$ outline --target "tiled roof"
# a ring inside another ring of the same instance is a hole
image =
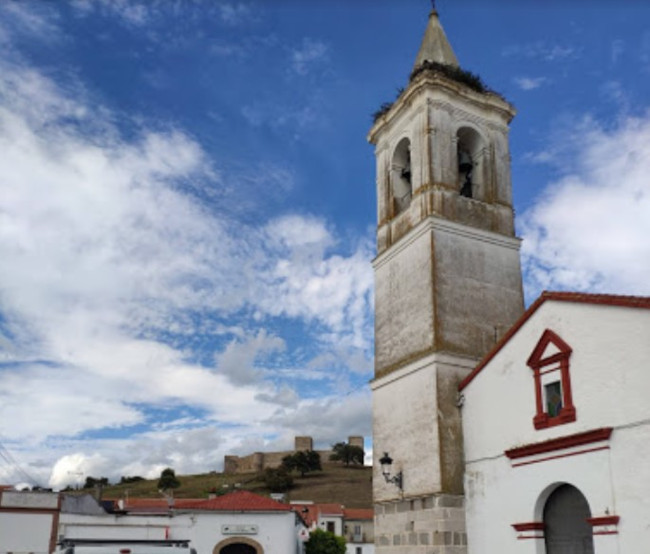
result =
[[[194,499],[174,498],[172,509],[179,510],[232,511],[240,512],[245,511],[290,511],[291,507],[287,504],[283,504],[270,498],[252,493],[248,491],[236,491],[211,499]],[[123,503],[124,511],[156,512],[165,511],[170,508],[166,498],[130,498]]]
[[[298,513],[306,523],[307,527],[311,527],[318,522],[319,517],[338,517],[345,518],[347,512],[370,514],[369,517],[357,517],[356,519],[373,519],[373,510],[362,510],[358,509],[346,510],[341,504],[333,503],[322,503],[318,504],[310,503],[292,503],[291,508],[294,512]]]
[[[650,309],[650,297],[597,294],[574,292],[562,292],[544,291],[533,303],[487,354],[471,373],[460,383],[459,388],[462,391],[504,346],[539,308],[545,302],[549,300],[553,301],[579,303],[623,307]]]
[[[343,509],[344,518],[347,520],[373,520],[374,516],[374,509]]]
[[[321,515],[336,516],[343,516],[343,506],[339,504],[331,503],[324,503],[322,504],[317,504],[317,506]]]
[[[268,497],[258,495],[248,491],[241,490],[211,499],[196,501],[187,501],[182,508],[187,509],[222,511],[291,511],[290,505],[279,502]]]

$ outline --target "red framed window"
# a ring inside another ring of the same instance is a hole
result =
[[[570,358],[572,351],[571,347],[554,332],[547,328],[542,335],[529,358],[526,364],[533,370],[535,386],[536,414],[533,419],[534,428],[540,429],[576,421],[576,410],[573,404],[570,375]]]

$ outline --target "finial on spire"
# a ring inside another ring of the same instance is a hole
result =
[[[436,0],[431,0],[432,13],[438,14],[437,13],[436,4]]]

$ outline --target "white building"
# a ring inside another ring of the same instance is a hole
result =
[[[374,554],[375,550],[374,539],[374,513],[372,509],[349,509],[340,504],[332,503],[318,503],[302,501],[292,501],[291,508],[298,513],[304,521],[309,533],[317,529],[330,532],[346,538],[346,554]]]
[[[373,381],[373,420],[375,540],[377,554],[634,554],[646,551],[650,539],[650,299],[568,293],[546,293],[524,313],[518,239],[515,235],[508,135],[515,108],[502,97],[486,89],[474,76],[462,71],[434,10],[431,14],[409,82],[394,103],[380,110],[367,138],[375,146],[377,201],[377,257],[375,261],[375,377]]]
[[[650,299],[570,293],[545,293],[530,307],[515,326],[461,385],[464,400],[462,409],[465,456],[465,486],[469,553],[496,552],[530,554],[554,552],[613,554],[642,552],[650,542],[650,355]]]
[[[111,514],[86,514],[62,512],[59,521],[59,539],[72,539],[189,540],[191,545],[200,554],[303,554],[304,522],[291,510],[290,506],[247,491],[236,491],[213,499],[175,499],[171,507],[165,499],[131,499],[126,503],[120,502],[118,511]]]
[[[57,536],[56,534],[59,515],[59,508],[60,498],[58,493],[46,492],[21,492],[8,488],[0,487],[0,554],[48,554],[54,550]]]

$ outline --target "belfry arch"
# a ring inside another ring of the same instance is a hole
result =
[[[395,216],[409,207],[411,201],[413,189],[412,184],[411,141],[405,137],[399,141],[393,153],[391,161],[390,181],[392,193],[394,210]]]
[[[484,175],[485,171],[485,141],[479,132],[471,126],[464,125],[458,128],[455,138],[457,161],[458,159],[458,174],[457,185],[459,193],[462,196],[481,200],[485,198],[485,179]]]

